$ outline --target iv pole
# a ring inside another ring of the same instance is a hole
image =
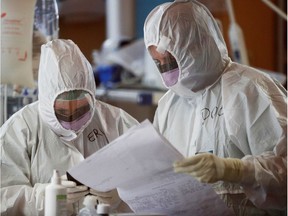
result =
[[[1,89],[1,101],[3,101],[3,103],[1,103],[0,108],[1,112],[0,121],[0,127],[7,119],[7,102],[8,100],[7,93],[8,95],[7,90],[7,84],[2,84],[0,85]]]

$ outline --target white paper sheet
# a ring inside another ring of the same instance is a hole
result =
[[[122,200],[126,202],[135,213],[160,213],[164,215],[197,216],[213,215],[234,215],[231,212],[208,184],[202,184],[188,175],[184,174],[178,174],[173,172],[173,162],[183,159],[182,155],[154,129],[153,125],[147,120],[136,126],[135,126],[109,144],[92,155],[79,164],[68,171],[71,176],[83,184],[100,191],[107,191],[116,188]]]

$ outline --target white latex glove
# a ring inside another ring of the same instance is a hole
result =
[[[61,184],[67,188],[67,202],[68,204],[72,204],[76,202],[85,197],[89,192],[88,186],[80,185],[78,187],[76,183],[72,181],[68,181],[66,175],[62,175],[64,176],[61,176]]]
[[[90,194],[96,196],[99,203],[109,204],[111,208],[112,209],[116,209],[118,207],[122,200],[120,198],[118,194],[117,189],[114,189],[110,191],[104,192],[97,191],[93,189],[90,189]]]
[[[203,153],[205,154],[201,154],[187,158],[181,161],[174,163],[174,171],[178,173],[187,173],[194,177],[201,182],[206,183],[213,183],[220,180],[231,182],[240,182],[243,174],[243,167],[244,167],[243,163],[240,159],[232,158],[220,158],[215,155],[207,153]]]

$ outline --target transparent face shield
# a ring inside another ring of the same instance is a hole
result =
[[[158,51],[156,46],[150,46],[148,49],[148,50],[158,69],[161,74],[164,84],[168,87],[170,87],[176,84],[178,80],[179,74],[179,68],[176,59],[167,51],[163,51],[165,52],[161,53]]]
[[[74,90],[70,91],[64,92],[57,96],[54,105],[55,114],[57,118],[60,123],[64,128],[76,131],[80,129],[83,125],[87,123],[91,116],[91,112],[93,108],[91,95],[87,92],[83,90]]]

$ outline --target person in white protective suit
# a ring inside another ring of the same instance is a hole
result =
[[[154,119],[154,126],[187,158],[174,163],[174,171],[189,174],[200,181],[206,183],[211,183],[216,192],[231,209],[238,215],[284,215],[287,208],[287,92],[285,88],[265,74],[251,67],[232,62],[228,55],[227,49],[223,38],[214,18],[205,6],[195,0],[177,0],[159,5],[150,12],[145,21],[144,28],[144,39],[146,47],[159,69],[163,83],[169,89],[159,102]]]
[[[60,174],[64,175],[66,171],[116,138],[133,126],[138,124],[137,120],[121,109],[95,99],[96,89],[93,73],[91,66],[76,44],[70,40],[56,39],[41,46],[41,53],[38,82],[39,90],[39,100],[26,106],[9,118],[1,128],[1,215],[44,215],[44,198],[45,188],[50,181],[54,169],[58,169]],[[115,210],[127,207],[120,199],[116,189],[105,193],[94,191],[89,191],[101,202],[110,204]],[[88,188],[84,186],[78,186],[68,191],[68,203],[75,202],[89,193]]]

